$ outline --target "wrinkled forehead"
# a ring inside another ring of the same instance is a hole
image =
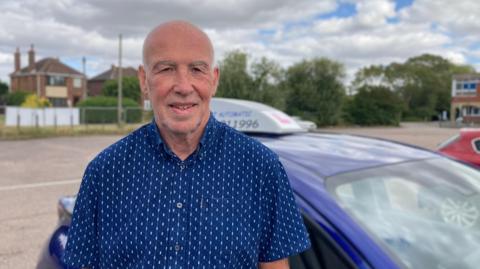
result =
[[[185,22],[173,22],[156,26],[147,36],[144,42],[143,49],[143,62],[145,67],[158,60],[171,60],[167,57],[182,56],[188,57],[186,56],[197,57],[193,60],[200,60],[207,61],[208,65],[213,65],[214,56],[213,47],[209,38],[204,32],[192,24]],[[163,57],[162,59],[158,59],[158,57]]]

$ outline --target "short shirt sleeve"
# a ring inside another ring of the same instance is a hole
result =
[[[280,161],[276,158],[273,165],[267,174],[267,179],[263,187],[262,194],[262,206],[263,222],[259,253],[259,262],[269,262],[285,258],[292,255],[302,252],[310,247],[310,243],[308,235],[294,198],[286,173]]]
[[[97,215],[99,197],[98,184],[98,170],[92,161],[88,166],[84,174],[74,209],[72,223],[68,233],[68,237],[65,254],[62,260],[67,265],[80,268],[87,267],[93,269],[98,267],[98,238]]]

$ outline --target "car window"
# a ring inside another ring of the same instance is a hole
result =
[[[332,268],[339,269],[353,269],[357,268],[349,258],[347,254],[342,251],[324,230],[307,216],[303,215],[304,220],[312,245],[310,249],[297,255],[289,257],[290,269],[328,269]]]
[[[480,154],[480,139],[476,139],[472,141],[473,147],[475,151],[475,152]]]
[[[356,220],[389,252],[402,262],[406,268],[475,269],[480,262],[480,171],[444,158],[436,158],[373,168],[334,176],[326,180],[327,188],[343,208]]]

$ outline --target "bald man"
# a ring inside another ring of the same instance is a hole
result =
[[[245,268],[282,269],[289,268],[287,258],[308,248],[310,244],[283,167],[274,153],[258,142],[217,121],[211,114],[209,104],[216,91],[219,79],[219,69],[213,65],[214,51],[208,36],[194,25],[181,21],[173,21],[159,25],[148,34],[143,45],[143,65],[139,67],[139,78],[142,92],[151,102],[154,113],[152,122],[140,128],[103,151],[89,163],[84,175],[75,207],[64,259],[65,264],[75,267],[96,268]]]

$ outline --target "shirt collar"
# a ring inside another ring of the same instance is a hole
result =
[[[201,138],[199,142],[198,148],[194,154],[199,154],[201,158],[206,149],[210,146],[215,139],[214,138],[216,134],[218,127],[218,122],[210,112],[210,114],[208,121]],[[162,149],[162,153],[164,153],[171,157],[175,155],[169,148],[167,144],[162,140],[159,129],[155,122],[155,119],[152,120],[148,127],[149,134],[153,141],[154,145]]]

